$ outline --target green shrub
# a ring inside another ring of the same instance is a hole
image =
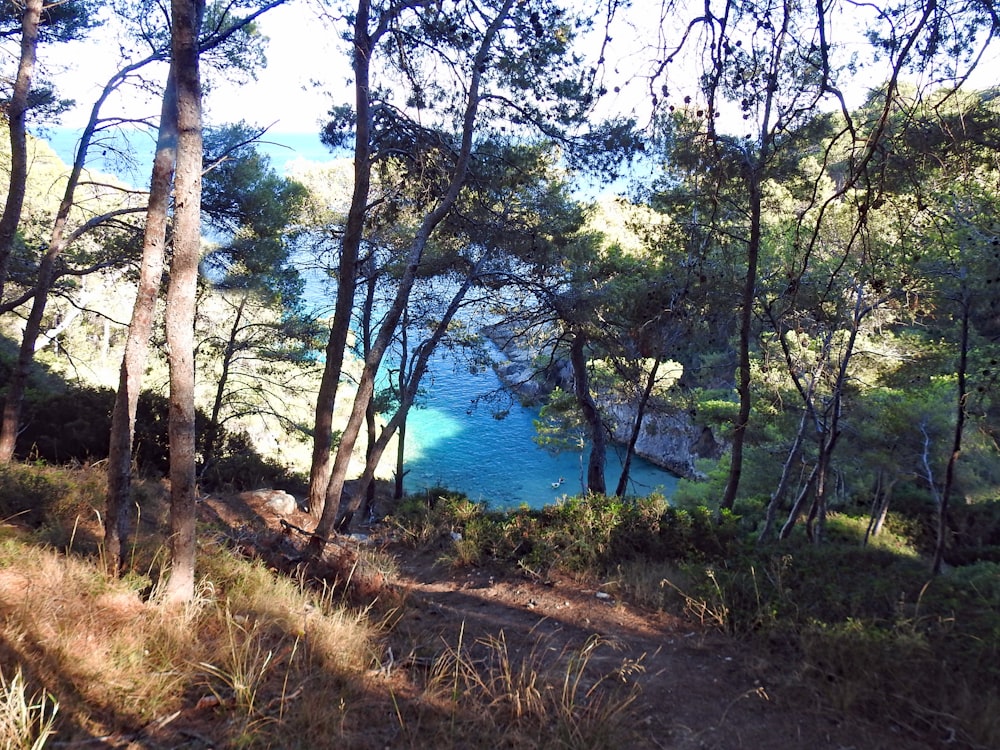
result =
[[[948,517],[950,537],[948,541],[945,558],[948,563],[954,565],[965,565],[979,561],[1000,562],[1000,501],[995,500],[986,502],[950,505]]]
[[[926,561],[886,548],[861,547],[855,542],[852,526],[846,525],[851,534],[834,533],[823,546],[787,542],[769,549],[756,549],[716,565],[685,565],[687,609],[736,634],[756,637],[780,650],[779,659],[800,665],[807,680],[836,708],[865,715],[874,720],[895,720],[924,734],[954,738],[955,747],[999,746],[1000,719],[1000,565],[985,562],[952,570],[930,580]]]
[[[225,433],[218,457],[204,466],[199,474],[199,481],[203,489],[211,490],[242,491],[263,487],[273,487],[280,486],[305,495],[307,484],[307,479],[290,476],[287,468],[275,461],[262,456],[255,449],[250,438],[243,433]],[[289,486],[290,481],[295,487]]]
[[[74,462],[86,463],[107,457],[115,392],[106,388],[73,387],[65,390],[33,392],[25,402],[22,417],[24,426],[18,437],[15,454],[22,459],[40,460],[57,464]],[[169,464],[168,438],[167,434],[169,403],[165,396],[144,392],[139,397],[134,444],[134,456],[139,467],[145,470],[165,472]]]
[[[87,463],[107,457],[115,392],[106,388],[74,387],[49,391],[33,391],[24,408],[24,428],[18,437],[16,455],[21,458],[55,464]],[[263,486],[288,485],[290,479],[284,466],[259,454],[246,434],[222,431],[220,455],[201,470],[199,480],[206,489],[244,490]],[[140,471],[155,474],[165,474],[169,468],[168,424],[169,420],[169,400],[160,395],[143,391],[138,402],[133,454]],[[195,424],[200,428],[208,419],[198,411]]]
[[[665,560],[714,559],[728,554],[738,545],[737,517],[724,513],[719,520],[706,507],[687,512],[669,507],[661,496],[637,499],[596,496],[570,498],[537,510],[525,507],[503,512],[489,510],[485,504],[470,503],[465,496],[439,489],[408,498],[392,516],[418,542],[437,540],[447,533],[456,534],[453,560],[467,564],[494,561],[525,567],[541,575],[550,570],[603,573],[628,560]]]
[[[60,502],[68,490],[67,485],[57,473],[43,470],[43,468],[13,463],[0,467],[0,517],[6,520],[13,520],[37,528],[48,516],[55,505]]]

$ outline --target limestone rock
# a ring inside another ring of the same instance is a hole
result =
[[[298,509],[298,505],[296,499],[289,493],[281,490],[267,489],[261,489],[242,494],[241,497],[248,501],[253,501],[263,504],[264,507],[278,515],[287,516],[295,513]]]

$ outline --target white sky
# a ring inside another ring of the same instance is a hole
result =
[[[269,126],[274,140],[286,142],[291,148],[282,150],[285,158],[329,159],[330,155],[319,145],[317,133],[331,104],[350,101],[349,62],[338,39],[344,23],[335,28],[321,18],[315,4],[309,0],[292,0],[263,14],[258,22],[263,34],[269,38],[266,53],[268,66],[258,73],[258,80],[236,86],[222,82],[206,96],[206,123],[215,124],[244,120],[256,126]],[[618,55],[616,63],[607,65],[608,100],[601,108],[628,112],[637,107],[646,109],[646,82],[635,76],[647,66],[648,49],[658,41],[660,0],[634,0],[630,19],[617,24],[608,50]],[[51,46],[42,52],[70,69],[54,78],[62,95],[75,97],[81,105],[63,120],[68,127],[81,127],[104,83],[114,71],[116,43],[106,36],[80,44]],[[128,109],[129,114],[156,115],[160,104],[155,98],[144,102],[110,102],[104,109],[105,115]],[[286,134],[299,134],[297,138],[282,138]]]
[[[333,29],[318,16],[311,3],[293,0],[264,14],[257,22],[263,34],[269,38],[266,50],[268,66],[258,74],[258,80],[239,87],[223,86],[212,92],[206,102],[207,118],[215,123],[230,122],[243,119],[258,125],[273,125],[276,132],[317,133],[332,103],[349,102],[351,94],[348,88],[349,64],[342,50],[336,48],[338,29]],[[311,84],[315,81],[321,85],[317,88]]]

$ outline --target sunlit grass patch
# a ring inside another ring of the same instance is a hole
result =
[[[467,644],[461,631],[453,645],[446,646],[427,666],[417,701],[398,702],[396,717],[403,742],[414,746],[422,739],[437,748],[552,747],[577,748],[616,748],[628,745],[630,735],[629,710],[639,694],[634,677],[644,670],[641,662],[615,657],[611,644],[595,636],[578,646],[562,648],[555,654],[546,640],[540,638],[526,654],[510,648],[503,632]]]
[[[59,707],[58,701],[50,694],[43,690],[31,694],[19,665],[9,677],[0,668],[0,745],[7,750],[41,750],[54,732],[53,727]]]

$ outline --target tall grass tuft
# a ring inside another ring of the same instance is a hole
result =
[[[9,679],[0,668],[0,746],[8,750],[41,750],[54,732],[53,726],[59,707],[58,701],[50,694],[43,690],[30,695],[20,666]]]
[[[597,652],[611,645],[595,635],[578,648],[565,648],[554,657],[546,641],[540,639],[528,654],[519,654],[511,650],[502,632],[467,645],[461,633],[455,646],[446,648],[432,663],[424,690],[424,703],[435,711],[416,718],[397,713],[403,736],[415,744],[421,735],[433,737],[436,748],[546,747],[589,750],[627,746],[629,737],[628,710],[638,696],[638,687],[630,678],[644,669],[640,662],[609,659]]]

